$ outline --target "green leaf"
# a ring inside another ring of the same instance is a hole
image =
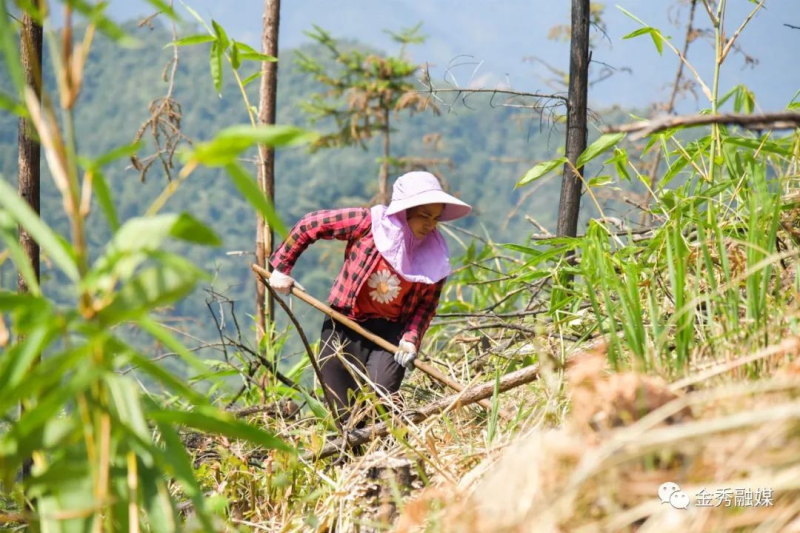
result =
[[[227,171],[236,186],[245,198],[262,216],[267,222],[282,238],[286,238],[288,232],[275,210],[273,204],[261,190],[256,182],[247,172],[242,166],[237,163],[232,163],[226,166]]]
[[[177,22],[181,20],[180,19],[171,6],[162,0],[145,0],[150,4],[158,10],[163,13],[170,19]]]
[[[191,261],[175,256],[162,256],[161,264],[143,270],[135,276],[116,293],[112,302],[99,313],[99,317],[104,324],[109,325],[142,316],[158,307],[172,303],[188,295],[194,287],[197,281],[207,277],[205,273],[196,267]]]
[[[173,475],[182,488],[187,497],[193,502],[194,510],[197,514],[205,531],[210,533],[214,531],[208,512],[205,505],[205,500],[201,489],[195,478],[191,460],[180,437],[169,423],[158,423],[158,428],[165,445],[159,456],[160,467]]]
[[[154,409],[148,413],[149,417],[160,424],[183,425],[214,434],[226,436],[233,439],[241,439],[266,448],[292,452],[293,448],[270,433],[238,420],[231,415],[214,409],[197,409],[193,411],[183,411]]]
[[[14,87],[20,95],[25,84],[21,63],[19,51],[16,44],[17,32],[13,26],[6,0],[0,0],[0,50],[4,60],[3,62],[9,74]]]
[[[222,49],[219,45],[218,41],[215,41],[210,48],[210,68],[212,77],[217,94],[221,96],[222,82]]]
[[[601,187],[613,182],[613,178],[607,174],[603,176],[599,176],[591,179],[587,182],[588,187]]]
[[[69,5],[76,11],[82,14],[102,32],[113,40],[119,45],[125,47],[133,47],[139,44],[137,40],[128,35],[123,29],[104,14],[104,13],[110,2],[91,3],[84,0],[65,0],[65,3]]]
[[[25,117],[28,115],[27,109],[22,103],[18,101],[14,98],[0,91],[0,109],[7,111],[18,116]]]
[[[187,159],[212,167],[225,166],[236,163],[240,154],[256,144],[262,144],[275,147],[284,146],[293,146],[312,142],[318,138],[317,133],[292,126],[282,126],[278,125],[270,126],[236,126],[223,130],[212,141],[196,144],[194,150],[188,154]]]
[[[212,19],[212,25],[213,29],[218,41],[218,45],[222,53],[227,49],[230,44],[230,40],[221,25],[219,25],[216,21]]]
[[[131,144],[120,146],[104,154],[93,160],[87,161],[84,167],[90,169],[97,169],[107,165],[116,160],[125,157],[129,157],[135,154],[144,144],[140,141]]]
[[[119,229],[119,222],[109,187],[102,172],[98,169],[93,172],[93,185],[99,203],[108,221],[112,231],[115,232]]]
[[[264,62],[274,62],[278,60],[276,57],[261,53],[248,45],[234,40],[233,47],[239,50],[239,55],[242,60],[246,60]]]
[[[220,245],[221,241],[212,230],[195,219],[189,214],[184,213],[179,215],[171,214],[132,218],[116,231],[114,237],[104,253],[96,262],[84,281],[83,286],[89,289],[105,291],[111,290],[116,282],[128,280],[140,264],[157,251],[167,237],[171,237],[198,244],[211,245]]]
[[[245,139],[254,144],[263,144],[274,147],[303,145],[316,140],[319,135],[318,133],[294,126],[272,125],[262,125],[255,127],[247,125],[236,125],[224,129],[216,136],[215,140],[238,139]]]
[[[190,401],[196,405],[210,405],[207,398],[190,387],[186,385],[185,381],[178,378],[168,371],[162,365],[152,362],[140,354],[133,352],[129,354],[129,363],[136,366],[139,370],[147,374],[153,379],[176,393],[183,399]]]
[[[109,392],[118,418],[123,423],[142,440],[147,442],[151,437],[151,432],[146,420],[144,414],[140,400],[140,388],[131,380],[121,376],[110,374],[104,377]],[[152,462],[146,465],[151,466]]]
[[[38,327],[21,342],[8,351],[3,358],[0,358],[0,390],[8,391],[20,384],[36,358],[41,356],[45,348],[53,338],[53,329],[51,324],[43,324]]]
[[[29,257],[19,244],[17,228],[12,219],[6,212],[0,212],[0,236],[5,243],[8,251],[16,267],[20,276],[24,279],[28,287],[29,292],[37,296],[41,294],[39,282]]]
[[[576,168],[580,168],[616,144],[625,137],[625,133],[614,133],[603,135],[586,148],[586,149],[579,157],[576,163]]]
[[[518,188],[528,184],[544,176],[556,168],[566,163],[567,159],[563,157],[539,163],[526,172],[526,174],[519,180],[514,188]]]
[[[141,491],[142,506],[146,512],[147,519],[152,533],[173,533],[178,531],[177,525],[180,521],[165,485],[163,472],[158,468],[148,468],[141,464],[139,468],[139,476]]]
[[[78,369],[74,375],[59,386],[46,391],[45,395],[39,398],[38,402],[34,408],[25,412],[14,426],[10,432],[11,436],[18,439],[23,438],[44,425],[48,420],[57,416],[69,401],[85,390],[101,376],[103,371],[98,367],[88,365]]]
[[[136,322],[140,327],[169,349],[176,353],[191,367],[201,373],[208,372],[208,367],[192,353],[166,329],[148,316],[143,316]]]
[[[177,239],[196,244],[208,246],[220,246],[222,241],[213,230],[187,213],[181,213],[174,222],[169,231],[170,236]]]
[[[20,199],[17,191],[10,186],[0,174],[0,204],[18,223],[24,227],[40,247],[71,280],[77,281],[80,277],[73,253],[69,244],[59,238],[39,217],[26,202]],[[0,13],[0,20],[4,15]]]
[[[257,79],[261,77],[261,72],[260,70],[249,76],[242,81],[242,85],[246,87],[248,84]]]
[[[189,46],[201,44],[209,42],[216,41],[217,39],[215,36],[206,34],[197,34],[195,35],[187,36],[171,42],[166,44],[163,48],[167,48],[171,46]]]
[[[651,37],[657,50],[659,55],[663,55],[663,41],[662,43],[663,38],[658,30],[651,33]]]
[[[241,65],[238,49],[235,45],[231,49],[230,59],[231,65],[234,70],[238,70]]]
[[[640,28],[624,36],[623,39],[629,39],[637,37],[643,35],[647,34],[651,34],[654,32],[654,28],[650,27],[643,27],[645,28]]]

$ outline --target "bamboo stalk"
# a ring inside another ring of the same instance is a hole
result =
[[[460,393],[437,400],[408,414],[408,418],[415,424],[442,412],[460,408],[487,399],[493,395],[495,387],[495,382],[488,382],[468,388]],[[325,458],[337,453],[345,447],[350,448],[363,444],[375,438],[389,435],[390,427],[385,421],[369,427],[348,432],[345,437],[329,442],[317,453],[307,453],[305,459],[309,460]],[[502,393],[533,381],[539,377],[539,364],[529,366],[506,375],[499,380],[498,392]]]
[[[368,331],[357,323],[306,293],[293,286],[291,290],[293,295],[368,339],[387,351],[394,353],[398,351],[398,347],[382,338]],[[464,390],[463,385],[451,379],[430,365],[415,359],[414,364],[416,368],[454,390],[460,392]],[[271,273],[257,265],[253,264],[251,268],[265,283],[269,280]],[[491,411],[491,402],[483,399],[477,403],[487,411]],[[510,414],[501,410],[499,414],[505,418],[511,418]]]

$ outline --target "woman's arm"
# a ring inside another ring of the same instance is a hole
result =
[[[446,281],[446,277],[426,290],[410,319],[402,336],[402,340],[413,343],[419,351],[422,339],[430,324],[435,314],[443,287]]]
[[[270,259],[270,264],[277,270],[289,276],[295,263],[304,250],[311,244],[319,239],[332,240],[348,240],[368,215],[369,211],[364,208],[346,208],[342,209],[316,211],[306,215],[293,227],[285,241],[277,248]]]

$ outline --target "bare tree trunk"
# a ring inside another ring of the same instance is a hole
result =
[[[29,204],[36,214],[40,214],[40,164],[41,146],[35,137],[33,123],[24,117],[19,119],[18,142],[18,189],[20,197]],[[21,59],[26,85],[32,88],[39,100],[41,99],[42,85],[42,58],[43,36],[42,28],[28,13],[23,13],[21,33]],[[31,263],[36,279],[40,279],[40,253],[38,245],[23,227],[19,225],[19,241],[23,251]],[[29,457],[23,461],[22,472],[23,478],[29,478],[32,462]],[[22,276],[18,274],[18,289],[21,294],[29,292],[28,284]],[[20,404],[20,415],[23,408]]]
[[[40,214],[40,144],[35,138],[31,121],[23,117],[19,120],[18,143],[18,189],[20,197],[26,201],[36,213]],[[30,15],[24,12],[22,20],[21,41],[21,57],[27,85],[32,88],[40,100],[42,81],[41,71],[42,57],[42,27],[36,23]],[[32,264],[37,280],[40,274],[40,261],[39,246],[20,225],[19,230],[20,245]],[[22,276],[18,276],[18,291],[27,293],[29,289]]]
[[[384,106],[383,111],[384,130],[383,131],[383,159],[379,179],[379,187],[378,202],[388,206],[390,199],[390,195],[388,191],[389,161],[390,157],[390,113],[388,108]]]
[[[260,104],[258,121],[259,125],[274,125],[276,118],[277,76],[278,62],[263,62],[260,89]],[[263,30],[262,39],[262,52],[267,55],[278,57],[279,20],[280,16],[280,0],[264,0]],[[273,148],[262,145],[259,148],[259,161],[258,176],[259,186],[268,199],[274,203],[274,169],[275,153]],[[259,213],[257,218],[256,253],[256,264],[271,271],[267,261],[273,250],[274,233]],[[257,341],[260,343],[266,331],[267,319],[272,320],[274,313],[274,303],[271,296],[266,294],[264,285],[256,281],[256,290]]]
[[[579,212],[582,182],[572,169],[581,153],[585,150],[587,141],[587,109],[588,87],[590,0],[572,0],[570,59],[570,67],[566,143],[566,156],[571,164],[565,164],[563,174],[557,226],[557,234],[561,236],[576,236]],[[581,167],[578,172],[583,172]]]

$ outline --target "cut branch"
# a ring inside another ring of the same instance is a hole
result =
[[[449,411],[463,407],[491,397],[494,393],[495,383],[494,381],[468,388],[457,395],[449,396],[433,402],[408,415],[411,421],[415,424],[442,412]],[[346,441],[342,438],[329,442],[317,453],[307,453],[305,458],[309,460],[325,458],[338,453],[344,448],[351,448],[365,443],[371,440],[388,435],[391,429],[389,424],[383,422],[363,429],[347,432]],[[539,372],[539,365],[532,365],[506,375],[499,380],[498,392],[502,393],[531,382],[538,378]]]
[[[690,127],[715,124],[737,125],[748,129],[763,130],[795,129],[800,126],[800,113],[794,112],[775,112],[777,113],[754,114],[726,114],[704,115],[668,116],[646,121],[641,121],[628,124],[607,127],[603,129],[603,133],[629,132],[637,132],[630,140],[640,139],[651,134],[678,127]]]

